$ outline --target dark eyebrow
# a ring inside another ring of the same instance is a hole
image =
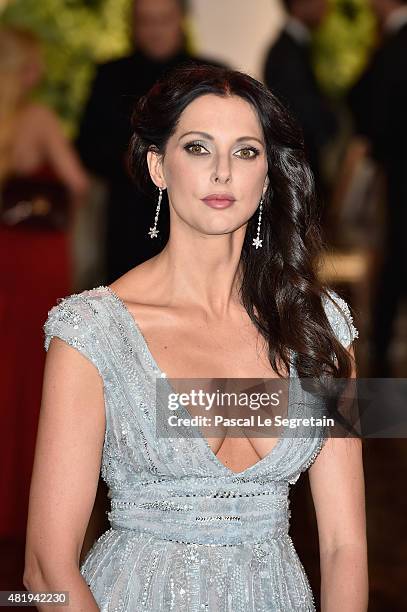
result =
[[[200,135],[209,140],[214,140],[213,136],[205,132],[197,131],[189,131],[180,136],[179,141],[184,137],[188,135],[195,134],[196,134]],[[253,136],[242,136],[237,139],[236,142],[239,142],[247,140],[255,140],[264,146],[264,142],[258,138]]]

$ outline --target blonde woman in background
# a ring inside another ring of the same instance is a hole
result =
[[[0,453],[0,490],[4,493],[0,511],[0,539],[24,540],[27,515],[28,497],[41,392],[42,376],[44,361],[41,328],[49,309],[58,296],[68,294],[72,289],[70,240],[74,215],[70,214],[69,227],[62,229],[52,229],[27,227],[22,223],[7,224],[3,221],[0,226],[0,362],[0,429],[2,433],[2,443]],[[0,28],[0,199],[4,207],[6,186],[12,179],[23,187],[34,178],[44,179],[66,188],[71,212],[83,201],[88,188],[88,178],[74,150],[64,135],[57,116],[47,107],[31,100],[31,93],[43,76],[44,68],[40,43],[33,33],[17,28]]]

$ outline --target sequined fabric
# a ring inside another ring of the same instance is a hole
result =
[[[233,472],[216,457],[203,436],[183,438],[160,438],[155,435],[157,420],[163,416],[155,408],[155,378],[167,376],[158,367],[136,322],[122,301],[107,287],[98,287],[63,299],[51,309],[44,327],[46,351],[53,336],[57,336],[78,350],[95,365],[103,381],[105,402],[106,425],[100,473],[108,486],[111,508],[109,514],[110,528],[93,544],[80,569],[102,612],[170,612],[278,612],[315,610],[313,596],[304,570],[289,535],[289,488],[317,457],[325,440],[324,430],[316,427],[310,436],[289,434],[284,430],[271,452],[257,463],[238,473]],[[325,302],[327,316],[339,340],[347,347],[357,335],[346,303],[332,292],[338,307],[330,301]],[[304,416],[321,408],[306,401],[294,367],[290,370],[289,416]]]

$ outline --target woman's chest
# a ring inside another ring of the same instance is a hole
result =
[[[34,113],[27,111],[21,114],[15,129],[13,143],[10,152],[10,165],[12,170],[18,174],[27,174],[35,171],[45,160],[45,155],[44,148],[41,142],[40,132],[36,118]]]
[[[253,326],[228,326],[212,328],[187,325],[178,329],[177,334],[170,333],[166,334],[165,329],[145,337],[150,351],[160,369],[170,381],[172,389],[179,393],[188,394],[192,381],[195,392],[197,383],[200,391],[215,400],[206,413],[200,405],[191,404],[186,407],[192,417],[201,417],[206,414],[209,424],[201,426],[201,431],[213,453],[233,471],[238,472],[254,464],[269,453],[275,445],[279,436],[274,430],[266,431],[264,423],[276,412],[275,403],[261,407],[256,402],[256,409],[251,408],[252,399],[257,400],[260,393],[265,397],[277,392],[275,388],[277,383],[284,387],[280,402],[285,405],[282,409],[285,416],[288,402],[288,381],[282,381],[268,362],[267,344]],[[239,398],[234,402],[220,400],[224,397]],[[259,422],[262,426],[262,435],[259,437]]]
[[[168,378],[273,378],[279,376],[273,369],[268,358],[268,344],[251,323],[244,325],[221,325],[211,326],[187,324],[178,327],[176,332],[172,329],[155,329],[144,334],[148,347],[161,371],[165,372]]]

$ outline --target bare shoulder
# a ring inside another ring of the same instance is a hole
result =
[[[62,133],[62,127],[58,117],[52,109],[40,103],[30,103],[22,110],[19,116],[19,126],[24,133],[31,133],[36,135],[41,139],[45,136],[57,133]]]
[[[21,112],[22,118],[27,120],[44,121],[54,121],[58,118],[55,113],[52,109],[45,105],[37,102],[34,102],[27,104]]]
[[[140,304],[145,305],[149,304],[154,305],[155,294],[154,289],[156,275],[154,258],[136,266],[109,285],[109,287],[121,300],[127,304],[134,305]]]
[[[179,304],[172,285],[172,276],[159,261],[160,256],[158,255],[135,267],[112,283],[109,287],[121,301],[137,322],[147,339],[154,347],[156,342],[163,338],[165,333],[171,338],[176,330],[180,330],[192,317],[185,316],[185,309]]]

